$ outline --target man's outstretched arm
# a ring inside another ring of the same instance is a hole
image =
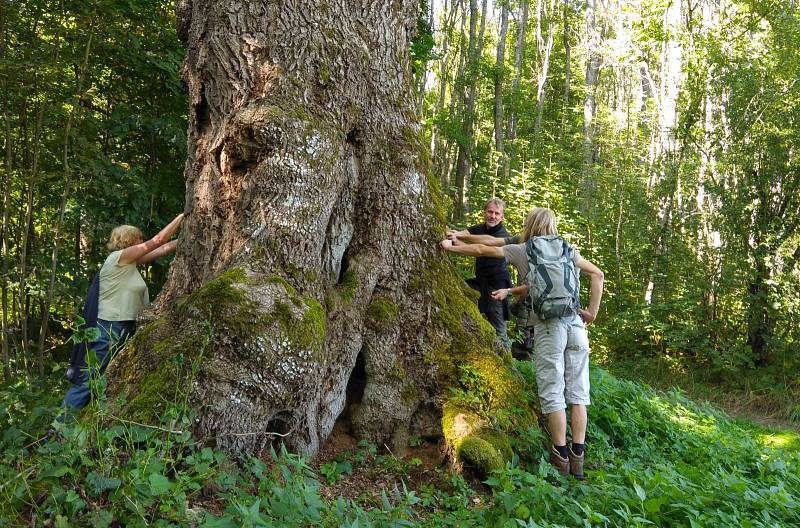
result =
[[[447,251],[457,253],[462,255],[478,257],[504,258],[503,250],[499,247],[491,246],[483,244],[463,244],[457,245],[451,240],[447,239],[440,242],[440,247]]]
[[[477,235],[471,234],[466,230],[461,231],[451,230],[447,230],[447,239],[456,242],[462,242],[468,244],[482,244],[488,246],[501,247],[507,244],[504,238],[499,238],[488,235]]]
[[[508,295],[521,296],[526,296],[528,293],[528,285],[523,283],[523,284],[516,286],[512,288],[505,288],[493,291],[491,294],[491,298],[496,301],[501,301],[505,299]]]

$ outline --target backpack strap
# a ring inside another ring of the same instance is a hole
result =
[[[537,275],[545,282],[546,286],[537,300],[535,301],[534,306],[540,306],[549,295],[553,288],[553,284],[551,280],[546,271],[546,266],[542,264],[537,264],[537,268],[543,270]]]
[[[541,254],[535,244],[536,237],[530,237],[526,243],[526,251],[529,267],[529,273],[537,274],[537,270],[545,269],[545,265],[540,263]],[[539,276],[545,281],[546,286],[545,290],[541,293],[537,299],[533,299],[531,291],[525,298],[529,308],[536,312],[535,306],[540,306],[552,289],[553,285],[546,273],[538,272]]]
[[[565,258],[564,267],[564,286],[567,291],[575,295],[575,288],[571,285],[570,276],[574,275],[573,251],[572,246],[567,241],[562,238],[562,254]]]

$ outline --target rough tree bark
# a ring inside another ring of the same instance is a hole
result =
[[[425,157],[413,107],[413,81],[408,54],[418,3],[414,1],[263,1],[252,2],[198,0],[178,5],[179,30],[189,43],[183,73],[191,101],[186,179],[186,216],[167,284],[141,330],[109,369],[110,390],[127,394],[127,403],[116,412],[151,420],[177,395],[196,412],[195,433],[227,450],[259,452],[280,440],[297,453],[315,454],[341,416],[356,436],[403,451],[408,435],[443,436],[457,455],[475,465],[475,457],[507,458],[507,444],[488,433],[488,421],[448,398],[447,384],[458,383],[459,364],[469,364],[486,379],[487,409],[513,404],[525,410],[520,387],[495,351],[494,336],[435,244],[444,227],[445,212]]]

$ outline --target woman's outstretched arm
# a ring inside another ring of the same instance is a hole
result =
[[[182,213],[177,216],[150,240],[124,248],[119,260],[119,264],[142,263],[150,261],[140,260],[152,252],[160,248],[168,242],[177,230],[183,220],[184,214]],[[162,255],[156,255],[152,260]]]
[[[145,264],[153,261],[161,257],[168,255],[172,253],[176,250],[177,246],[177,240],[172,240],[158,248],[148,253],[141,257],[137,260],[137,264]]]

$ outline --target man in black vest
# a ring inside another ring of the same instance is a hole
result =
[[[509,318],[509,302],[507,298],[502,301],[496,301],[491,298],[491,292],[495,290],[513,287],[505,259],[482,257],[477,257],[475,263],[475,278],[467,281],[469,285],[481,293],[478,302],[479,310],[495,329],[498,337],[506,348],[510,350],[510,341],[507,335],[506,322]],[[486,202],[484,209],[484,223],[472,226],[460,234],[487,235],[499,238],[505,238],[510,236],[503,225],[505,203],[497,198],[492,198]]]

